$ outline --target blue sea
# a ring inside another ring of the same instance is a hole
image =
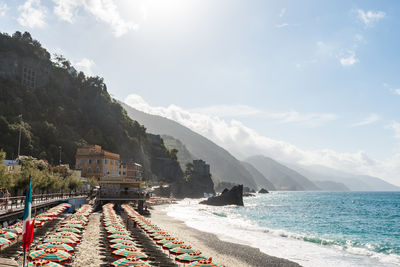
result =
[[[189,226],[200,230],[217,234],[223,240],[253,246],[270,255],[288,259],[305,266],[400,266],[400,192],[273,192],[269,194],[258,194],[254,197],[248,197],[244,199],[245,207],[231,206],[215,207],[198,204],[198,200],[186,199],[170,206],[166,210],[168,215],[184,221]]]

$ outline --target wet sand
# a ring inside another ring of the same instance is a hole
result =
[[[214,234],[203,232],[193,228],[188,227],[184,222],[175,219],[167,215],[163,209],[167,206],[163,205],[158,206],[154,206],[151,212],[151,221],[174,236],[191,245],[202,252],[206,257],[212,257],[215,263],[222,264],[228,267],[249,266],[280,266],[285,267],[300,266],[300,265],[285,259],[274,257],[261,252],[259,249],[243,245],[222,241]]]

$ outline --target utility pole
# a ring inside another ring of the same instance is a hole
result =
[[[20,117],[20,121],[19,134],[18,150],[18,157],[16,158],[19,158],[20,154],[20,149],[21,139],[22,123],[22,114],[20,114],[19,117]]]
[[[59,146],[59,164],[61,167],[61,161],[62,163],[61,158],[62,148],[63,147]]]

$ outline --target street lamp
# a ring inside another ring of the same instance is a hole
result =
[[[62,148],[63,147],[59,146],[59,164],[61,167],[61,158]]]
[[[19,117],[20,117],[20,121],[19,134],[18,149],[18,157],[16,158],[19,158],[20,154],[20,149],[21,139],[22,123],[22,114],[20,114]]]

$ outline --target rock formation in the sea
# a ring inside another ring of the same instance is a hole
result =
[[[229,190],[225,190],[218,196],[209,198],[206,200],[200,202],[200,204],[203,204],[216,206],[233,205],[244,206],[243,201],[243,185],[238,185],[233,187]]]
[[[265,194],[265,193],[269,193],[270,192],[265,189],[263,187],[261,190],[260,189],[258,193]]]

